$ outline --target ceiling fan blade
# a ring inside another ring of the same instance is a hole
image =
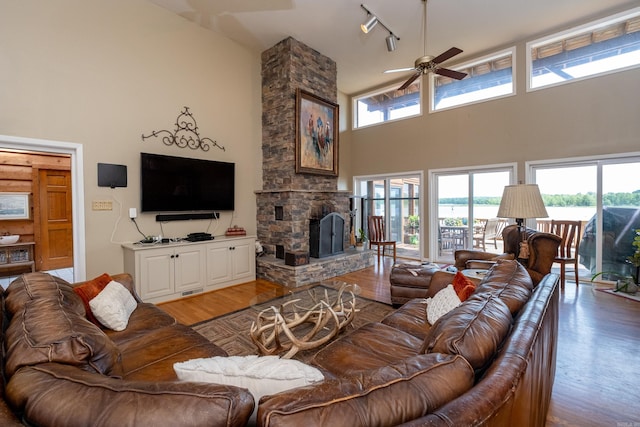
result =
[[[414,67],[410,67],[408,68],[402,68],[386,70],[385,69],[384,73],[388,73],[403,72],[412,71],[417,69]]]
[[[435,70],[435,73],[441,75],[452,78],[457,80],[461,80],[468,75],[465,73],[449,69],[443,68],[439,68]]]
[[[461,49],[454,47],[450,48],[450,49],[436,57],[431,60],[431,62],[438,64],[439,64],[446,61],[454,56],[455,56],[463,52]]]
[[[419,70],[411,76],[404,84],[397,89],[398,90],[403,90],[410,86],[417,78],[421,76],[422,72],[422,70]]]

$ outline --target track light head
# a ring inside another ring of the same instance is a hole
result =
[[[366,34],[370,32],[376,25],[378,23],[378,19],[375,15],[371,15],[371,17],[364,23],[360,26],[361,30]]]
[[[390,35],[386,37],[386,42],[387,48],[389,52],[393,52],[396,48],[396,38],[394,34],[392,32]]]

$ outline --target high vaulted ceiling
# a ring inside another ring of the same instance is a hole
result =
[[[338,72],[338,90],[350,95],[387,83],[405,81],[409,73],[384,74],[383,70],[413,66],[415,59],[425,54],[423,28],[423,0],[148,0],[206,28],[217,32],[257,52],[261,52],[290,36],[336,61]],[[458,62],[501,48],[509,47],[519,41],[544,35],[595,18],[640,6],[639,0],[427,0],[427,21],[426,54],[436,56],[453,46],[465,51],[444,65],[451,66]],[[368,17],[361,4],[377,16],[381,22],[400,38],[394,52],[387,52],[385,37],[390,34],[379,24],[368,34],[364,34],[359,27]]]

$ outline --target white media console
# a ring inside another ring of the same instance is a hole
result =
[[[124,252],[124,270],[134,277],[137,292],[144,302],[156,303],[171,300],[198,293],[222,288],[255,280],[255,236],[242,236],[240,237],[217,237],[213,240],[197,242],[160,243],[151,245],[131,244],[122,245]]]

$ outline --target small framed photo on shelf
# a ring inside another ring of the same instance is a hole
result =
[[[339,105],[316,96],[302,89],[298,89],[296,95],[296,173],[303,173],[334,176],[338,176],[338,127]]]
[[[29,197],[29,193],[3,192],[0,195],[0,220],[15,220],[28,219],[30,218]]]

